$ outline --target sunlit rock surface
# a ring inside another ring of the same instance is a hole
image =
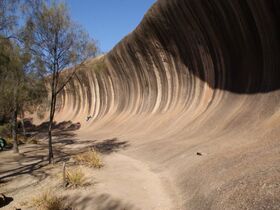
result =
[[[164,176],[172,190],[177,209],[280,209],[280,48],[280,0],[158,0],[156,4],[148,11],[140,25],[105,56],[94,61],[84,70],[79,72],[61,95],[57,119],[79,121],[82,125],[80,132],[81,138],[102,139],[113,137],[128,141],[131,145],[124,153],[149,164],[152,170]],[[93,117],[90,121],[86,121],[87,116]]]

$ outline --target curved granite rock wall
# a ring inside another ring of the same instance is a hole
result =
[[[106,55],[89,64],[87,69],[80,72],[62,94],[60,102],[60,110],[56,118],[81,121],[86,133],[97,139],[116,137],[120,139],[129,140],[134,149],[126,153],[148,162],[153,170],[158,171],[175,186],[178,200],[176,205],[185,209],[279,209],[280,201],[280,90],[280,1],[276,0],[158,0],[156,4],[148,11],[140,25],[111,51]],[[93,121],[84,122],[87,115],[93,115]],[[197,157],[195,152],[202,152],[203,156]]]

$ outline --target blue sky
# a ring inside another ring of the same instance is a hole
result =
[[[87,30],[91,37],[99,41],[99,46],[102,52],[107,52],[111,49],[125,36],[129,33],[133,31],[140,22],[147,11],[153,4],[157,0],[66,0],[67,3],[70,10],[71,15],[74,21],[79,23]]]

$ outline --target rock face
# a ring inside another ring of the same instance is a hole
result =
[[[58,119],[80,121],[82,125],[81,136],[86,134],[98,139],[113,137],[129,140],[134,151],[128,149],[127,154],[150,163],[152,169],[164,174],[177,191],[177,208],[188,209],[280,209],[280,45],[280,0],[272,0],[158,0],[154,6],[148,11],[140,25],[126,37],[108,54],[89,64],[87,69],[79,73],[76,79],[71,82],[61,96]],[[92,120],[84,120],[90,115]],[[203,156],[197,156],[198,150]]]

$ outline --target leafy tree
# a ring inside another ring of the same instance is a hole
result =
[[[17,0],[0,0],[0,34],[1,34],[0,38],[3,39],[3,38],[7,39],[12,37],[13,35],[13,31],[17,25],[17,16],[15,15],[19,4],[18,5],[19,1]]]
[[[23,77],[22,65],[21,64],[20,57],[17,50],[14,47],[12,42],[8,40],[2,40],[1,44],[4,48],[2,52],[7,58],[6,62],[1,63],[1,91],[3,98],[1,101],[1,111],[5,113],[5,114],[9,114],[12,121],[12,133],[14,141],[14,145],[13,146],[14,152],[18,152],[17,135],[17,123],[18,107],[19,109],[18,102],[19,90],[21,90],[21,86]]]
[[[19,65],[18,61],[13,54],[13,48],[12,43],[9,39],[13,37],[14,31],[17,25],[17,18],[15,14],[18,7],[18,0],[0,0],[0,92],[2,96],[2,99],[0,103],[0,114],[4,115],[4,117],[8,113],[13,113],[13,118],[12,122],[13,126],[14,151],[18,153],[17,138],[17,129],[15,116],[17,116],[17,109],[15,109],[15,105],[16,101],[15,99],[17,94],[16,88],[13,84],[9,82],[12,77],[16,79],[15,69],[18,69]]]
[[[32,14],[26,25],[26,32],[31,36],[28,40],[32,40],[32,49],[33,55],[37,57],[39,61],[45,68],[45,75],[47,78],[49,83],[50,101],[48,133],[49,155],[48,154],[49,163],[53,162],[52,135],[52,129],[56,108],[57,96],[62,91],[65,86],[73,77],[78,70],[82,68],[87,59],[96,55],[97,49],[95,41],[89,38],[88,34],[84,31],[82,27],[72,21],[67,8],[65,4],[61,3],[53,3],[49,5],[45,3],[35,4]],[[67,72],[62,70],[67,69]]]
[[[0,105],[0,116],[4,116],[11,119],[12,127],[12,132],[14,145],[13,150],[18,153],[17,132],[18,123],[17,120],[19,114],[24,115],[24,113],[31,104],[39,103],[46,92],[44,87],[44,83],[41,82],[41,78],[37,74],[38,68],[34,68],[36,63],[35,60],[30,52],[30,42],[29,37],[22,33],[20,28],[17,23],[18,17],[14,14],[24,14],[23,7],[27,2],[33,2],[38,4],[41,0],[27,0],[23,1],[15,0],[0,0],[0,92],[1,96]]]
[[[18,121],[17,121],[19,113],[23,114],[32,104],[39,103],[42,99],[46,93],[42,80],[35,73],[32,69],[31,54],[21,48],[14,42],[8,39],[4,39],[0,41],[1,47],[1,51],[5,58],[0,64],[0,94],[2,95],[0,105],[0,114],[4,115],[8,115],[11,120],[12,126],[13,146],[14,152],[18,153],[18,146],[17,135]],[[30,108],[28,109],[30,112]]]

